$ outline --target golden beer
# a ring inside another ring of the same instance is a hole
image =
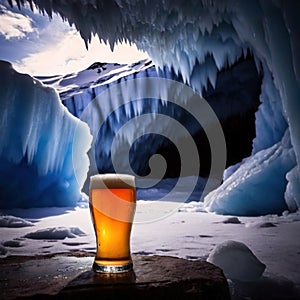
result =
[[[132,269],[132,261],[130,251],[130,237],[136,204],[136,192],[135,188],[134,177],[130,175],[118,174],[106,174],[102,175],[96,175],[91,177],[90,190],[90,209],[96,237],[97,247],[96,255],[93,266],[94,271],[99,272],[112,272],[114,273],[127,271]]]

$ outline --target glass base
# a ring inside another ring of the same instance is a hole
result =
[[[93,269],[95,272],[104,273],[118,273],[127,272],[133,269],[133,264],[132,262],[122,265],[105,265],[94,262],[93,265]]]

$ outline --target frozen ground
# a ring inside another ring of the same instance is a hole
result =
[[[206,259],[216,245],[228,240],[232,240],[242,242],[248,246],[261,262],[267,266],[263,276],[265,284],[274,290],[274,282],[286,294],[288,290],[300,287],[300,241],[299,237],[300,223],[300,213],[286,214],[280,217],[271,215],[262,217],[234,217],[211,214],[201,211],[199,204],[193,202],[182,205],[174,202],[148,201],[138,201],[136,215],[136,221],[133,226],[131,243],[133,252],[148,255],[154,254],[175,256],[190,259]],[[0,253],[2,257],[10,255],[26,255],[56,253],[77,250],[94,252],[95,246],[95,240],[89,210],[84,204],[83,207],[69,208],[42,208],[3,210],[0,219],[1,232],[0,237]]]

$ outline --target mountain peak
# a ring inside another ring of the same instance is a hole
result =
[[[95,62],[86,69],[88,70],[92,70],[102,68],[103,66],[107,65],[107,63],[99,62]]]

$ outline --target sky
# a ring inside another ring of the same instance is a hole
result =
[[[136,47],[125,44],[117,45],[112,53],[109,46],[99,42],[98,37],[93,37],[88,50],[86,48],[84,42],[74,27],[70,27],[68,23],[62,21],[61,17],[56,15],[50,20],[48,16],[43,16],[36,11],[32,12],[29,7],[23,7],[20,11],[17,6],[11,8],[5,0],[0,0],[0,60],[5,60],[11,62],[16,70],[22,73],[28,73],[31,75],[51,75],[66,74],[85,69],[93,63],[97,61],[104,62],[109,62],[128,63],[135,62],[148,57],[146,53],[139,51]]]

